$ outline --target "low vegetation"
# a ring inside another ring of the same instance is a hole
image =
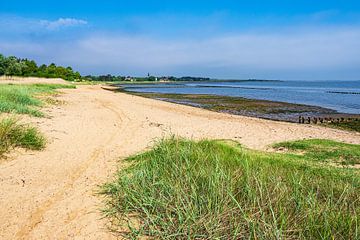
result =
[[[196,142],[173,138],[159,142],[152,150],[128,159],[129,167],[119,171],[114,181],[103,186],[103,193],[107,195],[107,206],[105,213],[113,220],[114,231],[130,238],[145,236],[163,239],[360,239],[360,176],[358,170],[353,168],[340,168],[324,162],[339,162],[335,159],[344,157],[344,164],[352,164],[359,161],[360,146],[320,140],[299,141],[291,143],[278,144],[276,148],[289,148],[289,153],[271,153],[249,150],[238,145],[219,141],[204,141]]]
[[[38,108],[45,103],[37,96],[47,94],[54,94],[56,89],[65,88],[76,88],[72,85],[50,84],[42,84],[24,85],[0,84],[0,112],[10,113],[27,114],[33,116],[40,117],[44,115]]]
[[[314,161],[320,163],[324,163],[336,165],[350,166],[359,165],[360,167],[360,146],[342,143],[335,142],[330,140],[323,140],[311,139],[309,140],[305,140],[275,144],[274,147],[280,149],[278,148],[283,148],[289,151],[289,153],[296,154],[301,154],[300,158],[310,161]]]
[[[360,119],[355,119],[355,120],[343,122],[335,122],[327,124],[327,126],[328,126],[345,130],[351,131],[360,132]]]
[[[0,121],[0,158],[3,158],[5,154],[15,147],[19,147],[32,150],[40,150],[44,148],[45,144],[45,139],[41,133],[37,129],[26,124],[20,123],[17,119],[13,118],[5,118]]]

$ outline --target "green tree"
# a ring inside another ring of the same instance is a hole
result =
[[[47,72],[47,77],[56,77],[56,68],[57,68],[55,64],[53,63],[52,63],[47,67],[46,74]]]
[[[36,76],[41,77],[46,77],[47,65],[43,64],[38,68],[38,70]]]
[[[1,53],[0,55],[0,76],[5,74],[5,67],[6,69],[5,62],[6,60],[5,55],[4,57]]]
[[[67,67],[57,66],[54,62],[47,66],[43,63],[39,68],[35,61],[27,59],[20,59],[13,56],[7,57],[1,54],[0,55],[0,75],[19,76],[33,76],[51,78],[62,78],[66,80],[77,80],[82,78],[79,72],[74,72],[71,67]]]
[[[21,76],[22,72],[22,66],[19,61],[15,56],[11,56],[7,58],[6,65],[7,66],[5,70],[5,75],[12,76]]]
[[[26,76],[36,76],[36,75],[38,68],[36,62],[32,60],[25,59],[23,62],[24,62],[25,66],[23,70],[23,75]]]

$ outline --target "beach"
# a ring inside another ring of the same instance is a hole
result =
[[[17,151],[0,163],[0,203],[2,207],[0,211],[0,239],[112,239],[117,238],[107,229],[108,223],[101,213],[102,199],[97,193],[100,185],[111,179],[118,167],[123,165],[122,159],[150,148],[157,140],[174,135],[191,139],[229,139],[234,140],[251,149],[271,150],[270,144],[284,141],[313,138],[328,139],[349,143],[360,144],[360,134],[317,126],[281,122],[214,112],[203,109],[150,99],[123,93],[116,93],[100,85],[81,85],[74,89],[60,90],[61,94],[55,97],[64,104],[48,107],[43,111],[51,117],[45,118],[26,117],[26,120],[39,127],[49,141],[46,149],[40,152],[24,151]]]

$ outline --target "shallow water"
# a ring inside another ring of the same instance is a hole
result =
[[[219,82],[198,82],[176,83],[145,84],[135,85],[124,85],[128,91],[143,92],[165,93],[188,94],[210,94],[228,96],[243,97],[253,99],[258,99],[312,105],[332,109],[342,113],[360,114],[360,81],[228,81],[230,82],[223,81]]]

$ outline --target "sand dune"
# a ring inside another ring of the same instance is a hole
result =
[[[99,185],[107,181],[114,173],[122,158],[146,149],[153,144],[156,139],[173,134],[189,138],[233,139],[251,148],[266,149],[269,144],[286,140],[309,138],[324,138],[360,144],[360,134],[318,127],[271,121],[211,112],[201,109],[168,103],[105,90],[98,86],[79,86],[78,89],[61,90],[64,94],[58,97],[67,103],[61,106],[55,106],[46,110],[52,118],[31,119],[46,135],[49,140],[47,148],[41,152],[18,152],[8,160],[0,164],[0,239],[109,239],[116,238],[106,228],[107,223],[99,211],[101,207],[101,199],[96,193]]]

